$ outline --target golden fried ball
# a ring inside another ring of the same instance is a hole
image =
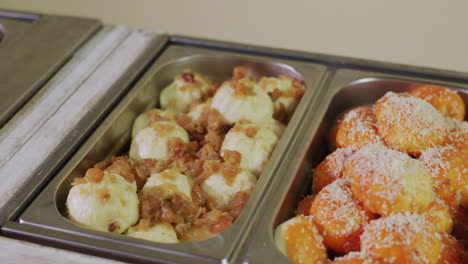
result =
[[[414,212],[418,212],[425,211],[432,199],[432,185],[430,177],[428,173],[421,162],[412,158],[405,154],[378,144],[373,144],[364,147],[356,152],[347,160],[343,177],[351,180],[351,188],[355,196],[364,203],[365,207],[376,214],[385,215],[407,211]]]
[[[442,147],[436,147],[424,150],[420,158],[426,168],[429,172],[432,180],[435,193],[451,207],[461,206],[468,209],[467,199],[468,201],[468,152],[451,146],[444,146]]]
[[[364,229],[361,239],[361,250],[372,257],[380,260],[384,263],[398,263],[402,264],[406,263],[435,264],[437,263],[441,250],[441,236],[436,232],[431,224],[421,215],[409,213],[393,214],[370,222]]]
[[[351,148],[339,148],[329,155],[319,164],[315,170],[313,178],[313,192],[317,193],[324,187],[331,183],[337,179],[342,178],[346,160],[351,156],[352,156],[353,152]]]
[[[451,126],[451,128],[448,134],[446,142],[446,145],[451,145],[458,148],[463,150],[468,151],[468,122],[466,121],[461,121],[453,119],[446,119],[447,121]]]
[[[405,94],[397,94],[389,91],[387,94],[377,101],[374,107],[379,132],[390,146],[395,149],[406,153],[418,156],[422,150],[430,147],[444,144],[449,127],[443,116],[431,105],[422,99]]]
[[[450,210],[449,206],[442,200],[437,197],[435,194],[432,201],[429,205],[427,209],[422,214],[426,219],[426,220],[432,224],[437,232],[444,232],[451,233],[453,226],[453,222],[451,217]]]
[[[323,236],[325,245],[337,252],[346,253],[355,250],[359,250],[359,238],[365,225],[371,220],[377,217],[364,207],[361,202],[355,199],[351,191],[349,181],[342,179],[338,179],[322,189],[313,202],[310,211],[310,215],[314,216],[313,220],[316,225]]]
[[[463,245],[458,242],[454,237],[449,234],[445,233],[441,233],[442,248],[439,259],[437,264],[464,264],[468,262],[468,259],[464,251]]]
[[[445,116],[459,120],[465,120],[465,105],[462,99],[455,90],[440,86],[427,84],[424,84],[417,87],[416,89],[411,91],[410,94],[414,96],[422,99],[428,102],[432,105],[441,113]]]
[[[276,244],[282,253],[286,255],[292,261],[297,264],[313,264],[324,263],[327,259],[327,254],[325,246],[323,244],[323,239],[312,221],[312,217],[308,216],[297,216],[292,218],[278,226],[275,232],[275,240]]]
[[[376,123],[376,118],[372,109],[368,107],[358,107],[351,110],[345,114],[341,122],[339,122],[336,137],[336,145],[338,148],[353,147],[354,149],[358,149],[370,143],[376,143],[385,144],[381,135],[379,134]]]

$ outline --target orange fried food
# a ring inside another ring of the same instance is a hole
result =
[[[381,261],[374,259],[363,252],[351,252],[346,255],[342,257],[335,258],[331,263],[334,264],[378,264],[382,263]]]
[[[447,137],[446,145],[451,145],[463,150],[468,151],[468,122],[466,121],[460,121],[453,119],[448,119],[447,121],[451,124],[451,128]]]
[[[430,177],[428,173],[421,162],[412,158],[405,154],[388,148],[379,144],[373,144],[364,147],[356,152],[347,161],[343,177],[351,180],[351,188],[355,196],[364,203],[365,207],[376,214],[385,215],[407,211],[414,212],[418,212],[425,211],[432,199],[432,185]]]
[[[313,195],[310,195],[301,200],[298,205],[298,209],[297,214],[299,215],[303,215],[307,216],[310,215],[310,209],[314,200],[316,196],[316,194],[311,194]]]
[[[336,137],[336,146],[339,148],[351,147],[354,149],[358,149],[370,143],[377,143],[384,144],[383,137],[379,134],[376,123],[376,118],[372,109],[368,107],[358,107],[351,110],[344,115],[343,120],[339,122]]]
[[[405,94],[398,94],[389,92],[375,103],[374,110],[376,116],[379,133],[383,136],[386,142],[393,148],[406,153],[418,156],[424,149],[434,146],[441,145],[445,143],[446,136],[450,128],[444,117],[431,105],[422,99]]]
[[[449,234],[445,233],[441,233],[442,250],[437,264],[464,264],[468,262],[467,256],[465,255],[463,245],[458,242],[454,237]]]
[[[433,201],[429,205],[427,209],[422,214],[426,219],[426,220],[432,224],[437,232],[442,232],[451,233],[453,226],[453,222],[451,217],[450,210],[449,206],[442,200],[437,197],[437,195],[433,195]]]
[[[291,261],[298,264],[312,264],[325,263],[327,260],[327,254],[325,246],[323,244],[323,239],[312,221],[312,217],[304,216],[297,216],[292,218],[278,226],[275,235],[275,240],[276,244],[283,253],[288,256]]]
[[[341,253],[345,253],[358,250],[360,244],[359,239],[364,227],[371,220],[377,217],[366,209],[361,202],[354,198],[350,186],[349,181],[342,179],[338,179],[321,190],[313,202],[310,211],[314,222],[317,226],[324,239],[324,244],[329,248]]]
[[[413,264],[411,263],[428,264],[436,264],[438,260],[441,250],[441,237],[434,229],[432,225],[421,215],[409,213],[394,214],[372,221],[364,228],[364,232],[361,237],[361,249],[372,257],[386,263]]]
[[[464,102],[457,92],[448,88],[435,85],[426,84],[418,86],[415,90],[413,90],[409,93],[414,96],[422,99],[428,102],[432,105],[441,113],[445,116],[456,119],[461,120],[465,120],[465,106]]]
[[[432,180],[435,193],[451,207],[456,207],[461,206],[468,209],[468,152],[451,146],[444,146],[442,147],[436,147],[428,149],[422,153],[420,159],[424,164],[426,168],[429,172]]]
[[[341,178],[344,170],[346,160],[353,154],[352,148],[339,148],[329,155],[319,164],[315,170],[313,178],[313,192],[317,193],[324,187],[331,183],[335,180]]]

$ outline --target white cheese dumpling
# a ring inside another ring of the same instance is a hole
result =
[[[176,194],[181,194],[185,196],[191,200],[192,183],[188,176],[181,173],[178,169],[174,168],[170,168],[165,170],[160,173],[154,173],[148,178],[146,183],[143,188],[143,191],[148,188],[158,186],[164,188],[166,197],[161,198],[168,198],[172,195],[178,193]]]
[[[143,228],[139,225],[134,226],[129,228],[126,235],[131,237],[163,243],[179,243],[174,227],[169,223],[157,223],[147,229]]]
[[[299,81],[293,78],[281,74],[278,78],[274,77],[264,77],[260,80],[259,84],[263,90],[267,92],[271,99],[273,103],[274,109],[274,117],[282,121],[287,121],[294,111],[303,94],[304,94],[305,88],[303,84]]]
[[[175,121],[175,115],[172,111],[168,110],[155,109],[151,109],[139,115],[135,120],[132,131],[132,138],[134,138],[138,133],[138,132],[144,128],[148,127],[151,123],[161,121]]]
[[[184,73],[175,77],[173,82],[162,91],[160,97],[160,104],[163,109],[167,109],[171,110],[176,113],[180,113],[188,111],[190,104],[196,101],[201,100],[209,94],[212,86],[212,83],[201,75],[196,73],[193,73],[189,71],[185,71]]]
[[[327,259],[327,251],[323,243],[323,238],[316,227],[313,223],[313,217],[300,215],[286,221],[278,226],[275,231],[275,243],[279,250],[293,262],[296,263],[313,264],[326,263]]]
[[[105,172],[96,168],[88,169],[87,176],[76,180],[68,195],[66,204],[68,209],[69,217],[72,221],[85,227],[100,231],[107,231],[115,233],[122,233],[137,222],[139,218],[139,200],[137,194],[137,187],[135,182],[130,183],[119,175],[112,173]]]
[[[134,159],[165,159],[169,157],[169,150],[168,145],[171,139],[176,138],[180,139],[183,143],[189,143],[189,134],[180,126],[177,123],[169,121],[159,121],[151,124],[147,127],[139,131],[132,141],[129,153],[129,156]]]
[[[257,179],[254,175],[247,171],[236,167],[232,167],[224,164],[217,166],[213,166],[217,168],[211,171],[211,175],[207,177],[201,185],[202,190],[203,190],[216,209],[222,211],[226,210],[232,198],[239,192],[249,190],[255,186]]]
[[[221,149],[221,153],[227,150],[240,152],[241,156],[240,167],[249,171],[258,177],[262,171],[272,152],[277,143],[284,128],[280,123],[271,123],[267,125],[260,125],[256,124],[239,122],[227,133],[223,142]]]
[[[259,123],[266,122],[272,118],[273,114],[273,104],[267,93],[257,84],[249,79],[243,79],[236,82],[224,82],[218,89],[213,98],[211,107],[217,109],[223,116],[228,123],[235,123],[244,120],[248,120],[254,123]]]

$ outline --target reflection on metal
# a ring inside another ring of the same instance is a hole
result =
[[[19,12],[6,10],[0,10],[0,18],[3,19],[8,19],[26,22],[32,23],[39,19],[40,15],[36,14]]]

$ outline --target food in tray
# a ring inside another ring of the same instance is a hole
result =
[[[274,232],[278,249],[296,263],[418,263],[429,264],[468,263],[466,248],[468,239],[468,124],[465,120],[465,106],[460,96],[447,88],[430,85],[419,85],[408,93],[388,92],[371,107],[357,107],[345,113],[331,130],[329,140],[332,151],[314,170],[312,193],[298,203],[297,216],[279,225]],[[308,226],[296,231],[296,236],[287,235],[287,226],[295,219],[301,219],[301,226]],[[306,253],[311,247],[312,240],[314,248],[326,248],[328,254],[324,260],[319,253]]]
[[[173,82],[161,92],[160,99],[160,104],[163,109],[168,109],[176,113],[180,113],[187,112],[191,104],[195,101],[201,100],[209,95],[210,91],[213,86],[211,82],[200,74],[194,73],[190,71],[186,71],[183,73],[175,77]]]
[[[68,195],[67,204],[70,220],[82,226],[97,230],[119,233],[132,237],[166,243],[203,240],[214,236],[229,227],[240,215],[266,163],[283,132],[285,126],[304,91],[304,85],[297,80],[286,76],[268,77],[268,82],[260,78],[246,67],[235,67],[232,78],[219,86],[199,74],[186,70],[161,92],[160,103],[163,109],[150,109],[136,118],[132,131],[132,139],[128,156],[115,157],[97,164],[88,170],[85,177],[76,179]]]
[[[138,187],[134,181],[129,182],[121,176],[114,173],[104,171],[98,168],[93,168],[88,170],[84,178],[75,179],[74,186],[70,191],[67,200],[67,206],[69,214],[69,218],[76,223],[82,223],[94,229],[102,231],[108,231],[118,233],[123,233],[126,229],[134,224],[138,221],[138,209],[139,202],[136,191]]]

